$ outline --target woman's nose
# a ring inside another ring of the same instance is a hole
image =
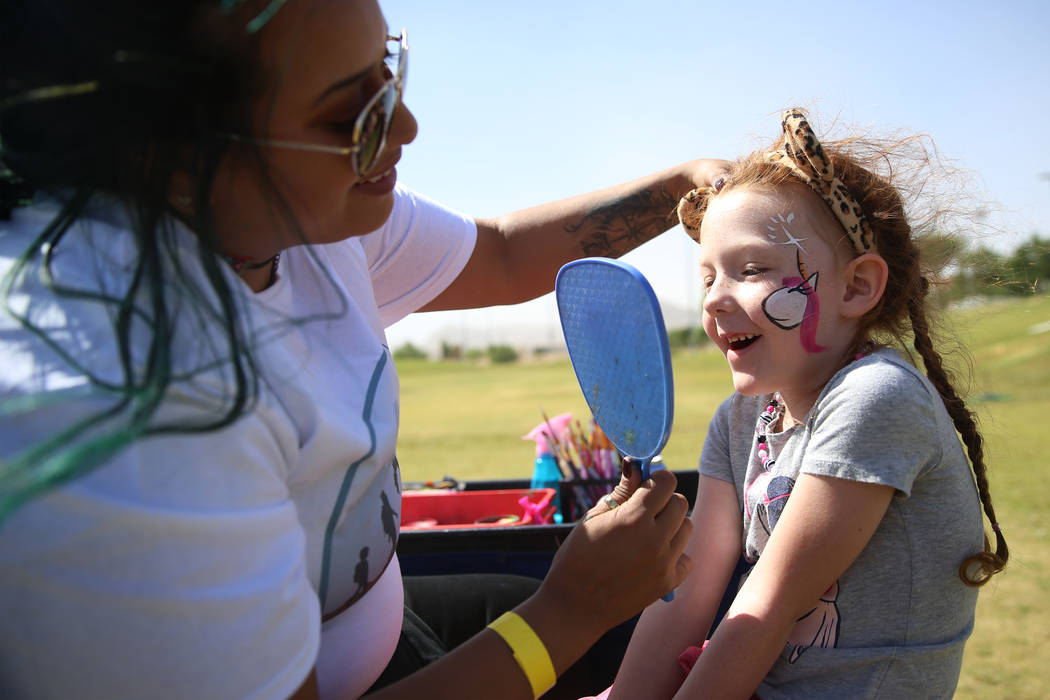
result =
[[[416,137],[418,133],[418,123],[411,111],[403,102],[399,100],[390,128],[389,141],[395,143],[399,146],[411,143]]]

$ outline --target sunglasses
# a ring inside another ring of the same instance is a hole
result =
[[[384,150],[395,112],[403,94],[407,70],[408,47],[406,30],[402,28],[400,36],[387,35],[387,42],[398,42],[397,65],[391,76],[369,100],[355,119],[351,132],[351,143],[348,147],[262,138],[254,138],[230,134],[226,135],[233,140],[248,142],[266,146],[349,156],[354,169],[360,176],[366,176],[376,164],[378,157]]]

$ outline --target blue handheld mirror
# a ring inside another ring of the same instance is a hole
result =
[[[606,258],[586,258],[566,264],[557,275],[555,289],[561,323],[571,362],[586,401],[597,423],[619,451],[640,464],[643,482],[649,478],[652,459],[661,452],[670,434],[673,418],[673,376],[666,330],[657,298],[645,277],[630,264]]]

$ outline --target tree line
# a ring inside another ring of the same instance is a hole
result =
[[[1050,288],[1050,238],[1033,235],[1028,241],[1020,245],[1011,253],[1001,254],[985,246],[961,252],[958,256],[956,270],[945,293],[951,301],[974,295],[995,296],[1026,296],[1047,293]]]

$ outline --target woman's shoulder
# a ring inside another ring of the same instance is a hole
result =
[[[0,390],[9,393],[36,392],[60,384],[65,388],[77,383],[75,373],[63,378],[51,374],[51,369],[63,365],[62,356],[90,358],[92,362],[109,365],[116,359],[115,348],[106,342],[106,330],[113,323],[99,299],[109,294],[114,284],[102,251],[94,254],[90,241],[96,238],[109,240],[114,248],[120,245],[120,234],[106,223],[93,221],[75,222],[57,245],[40,240],[43,233],[59,213],[59,204],[44,202],[14,210],[9,221],[0,222],[0,277],[3,281],[4,294],[0,304],[0,356],[7,359],[0,364]]]
[[[379,229],[358,238],[367,250],[397,246],[404,239],[422,232],[432,235],[439,233],[454,232],[456,236],[476,233],[476,227],[471,217],[398,183],[393,193],[393,206],[387,219]]]
[[[140,277],[139,262],[142,256],[142,243],[137,239],[130,214],[124,205],[110,197],[97,195],[81,206],[72,221],[61,226],[66,202],[61,197],[40,196],[28,205],[14,209],[9,220],[0,222],[0,278],[16,273],[9,281],[8,296],[33,293],[42,299],[49,293],[56,299],[77,298],[77,292],[97,293],[105,296],[126,293]],[[195,262],[199,256],[199,240],[174,218],[165,218],[158,224],[162,234],[156,237],[157,256],[169,268],[171,259],[179,257],[178,269],[165,269],[165,275],[198,275]]]
[[[212,358],[201,359],[214,343],[202,342],[202,332],[213,330],[215,316],[208,312],[218,306],[204,278],[196,237],[175,221],[165,221],[165,235],[158,237],[158,273],[144,282],[138,244],[123,206],[104,198],[90,201],[60,236],[44,235],[62,213],[63,201],[53,198],[42,198],[13,211],[10,220],[0,222],[0,277],[5,291],[0,299],[0,356],[10,361],[0,362],[0,391],[12,394],[33,394],[88,384],[119,386],[125,384],[130,367],[143,367],[149,360],[151,334],[161,325],[177,347],[171,360],[173,370],[210,363]],[[162,279],[163,308],[148,291],[157,279]],[[195,299],[198,305],[193,308],[185,299]]]

